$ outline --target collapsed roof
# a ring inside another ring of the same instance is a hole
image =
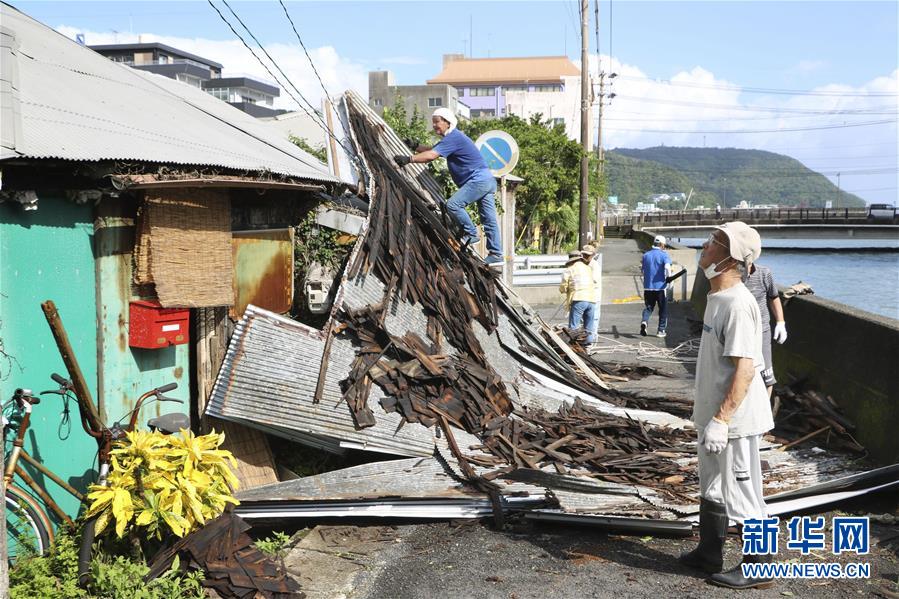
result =
[[[397,135],[356,95],[348,91],[337,106],[357,153],[370,210],[341,280],[329,322],[320,331],[251,305],[238,323],[205,413],[240,423],[317,448],[339,453],[349,448],[421,459],[375,464],[244,491],[240,513],[249,518],[336,515],[483,515],[488,505],[495,515],[514,506],[536,509],[546,517],[590,514],[651,523],[695,517],[697,494],[693,424],[673,414],[633,407],[622,394],[608,388],[581,362],[569,363],[551,343],[554,334],[470,250],[458,246],[445,213],[439,186],[422,164],[397,169],[390,156],[407,151]],[[768,491],[789,490],[846,472],[842,463],[821,467],[823,460],[801,452],[780,453],[767,459],[780,476],[770,477]]]
[[[263,123],[203,91],[181,82],[115,63],[25,15],[3,2],[0,32],[2,111],[0,161],[19,158],[88,161],[121,160],[166,164],[216,167],[287,176],[322,182],[337,182],[325,165]]]

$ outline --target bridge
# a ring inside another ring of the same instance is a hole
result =
[[[871,219],[866,209],[842,208],[834,209],[784,208],[764,209],[749,209],[704,210],[686,211],[663,211],[633,214],[626,216],[606,216],[607,236],[627,235],[631,230],[646,230],[672,237],[701,238],[707,236],[714,227],[729,221],[740,220],[756,228],[763,238],[770,239],[883,240],[899,240],[899,224],[894,219]]]

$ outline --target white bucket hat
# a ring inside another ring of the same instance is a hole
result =
[[[438,108],[433,112],[432,117],[439,117],[447,121],[450,125],[448,132],[456,128],[457,122],[457,118],[448,108],[442,107]]]

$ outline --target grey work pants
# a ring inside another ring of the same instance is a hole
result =
[[[720,454],[708,454],[702,446],[698,446],[700,490],[700,495],[709,500],[724,504],[729,518],[741,525],[745,519],[766,517],[766,508],[763,497],[761,465],[759,451],[760,435],[729,439],[727,446]]]

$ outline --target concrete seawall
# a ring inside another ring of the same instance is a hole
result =
[[[781,385],[801,380],[831,396],[856,426],[855,438],[869,450],[871,459],[881,464],[899,463],[899,320],[891,319],[812,295],[782,299],[789,336],[785,345],[773,344],[773,358],[776,377]],[[705,277],[700,273],[693,288],[693,303],[697,314],[703,315],[709,286]]]

